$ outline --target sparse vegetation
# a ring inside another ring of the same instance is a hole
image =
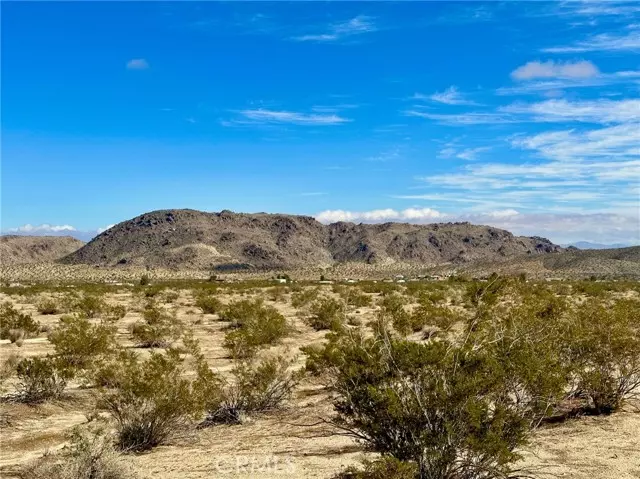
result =
[[[13,343],[25,337],[33,337],[37,336],[40,330],[40,326],[38,322],[34,320],[30,314],[22,313],[17,310],[11,303],[5,302],[0,307],[0,339],[9,339]]]
[[[62,395],[66,386],[67,380],[61,372],[60,366],[52,356],[43,357],[25,358],[19,361],[16,366],[16,373],[18,380],[16,388],[17,392],[16,399],[22,402],[29,403],[37,403],[58,398]]]
[[[219,380],[206,364],[194,343],[187,341],[188,346],[196,361],[196,376],[192,378],[184,378],[184,361],[177,350],[169,349],[165,352],[152,352],[148,359],[142,360],[137,358],[122,364],[116,390],[104,392],[99,402],[99,407],[111,413],[116,422],[118,449],[126,451],[143,451],[164,443],[170,438],[178,434],[204,412],[206,404],[219,395]]]
[[[81,432],[76,429],[72,435],[70,447],[59,454],[55,455],[49,454],[21,468],[18,474],[19,479],[132,479],[136,477],[129,467],[125,465],[118,453],[113,448],[111,438],[100,431],[93,433]]]
[[[224,387],[220,396],[210,404],[209,410],[205,424],[226,423],[241,423],[247,415],[278,409],[290,396],[301,375],[288,371],[292,364],[281,356],[256,362],[252,361],[240,361],[233,370],[233,381]]]
[[[230,304],[221,314],[221,320],[230,321],[229,330],[225,336],[224,345],[235,358],[248,358],[254,355],[259,348],[274,344],[287,335],[290,330],[285,317],[274,308],[265,304],[260,300],[242,300]]]
[[[336,331],[342,328],[346,321],[345,306],[343,302],[330,298],[323,298],[314,302],[310,308],[310,314],[306,320],[308,325],[317,330],[321,330],[328,329]]]
[[[131,335],[139,347],[150,348],[159,348],[171,346],[172,342],[178,339],[182,331],[182,327],[176,316],[175,312],[168,311],[160,307],[153,303],[148,304],[143,313],[143,320],[132,325],[131,330]]]

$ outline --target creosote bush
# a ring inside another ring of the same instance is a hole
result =
[[[220,314],[221,320],[230,321],[229,330],[225,336],[224,345],[235,358],[248,358],[253,356],[259,348],[275,344],[289,333],[289,326],[284,316],[271,306],[265,305],[261,299],[254,300],[243,300],[234,302],[227,306]]]
[[[209,411],[204,424],[227,423],[241,423],[245,417],[257,413],[270,411],[281,407],[284,402],[290,397],[301,376],[300,373],[290,372],[291,362],[279,356],[259,361],[241,361],[232,369],[233,380],[224,386],[220,395],[209,406]]]
[[[118,448],[125,451],[143,451],[164,443],[202,415],[208,403],[214,398],[219,396],[220,380],[209,368],[194,341],[186,338],[185,345],[194,358],[196,372],[195,377],[186,377],[181,353],[174,349],[169,349],[164,352],[152,352],[147,360],[136,358],[121,365],[116,390],[104,391],[98,403],[99,408],[110,412],[116,421],[117,441]]]
[[[103,298],[99,295],[91,294],[85,294],[78,300],[77,300],[73,306],[73,310],[89,318],[94,318],[98,316],[106,309],[107,305]]]
[[[319,294],[319,288],[308,288],[292,293],[291,298],[291,305],[295,308],[301,308],[307,306],[317,299]]]
[[[136,323],[131,326],[131,335],[139,347],[150,348],[160,348],[169,346],[180,337],[182,330],[182,326],[175,313],[166,310],[152,303],[148,304],[143,313],[143,320]]]
[[[386,331],[370,339],[353,333],[337,335],[328,351],[319,355],[333,381],[332,386],[337,395],[334,405],[338,416],[333,422],[337,428],[359,440],[369,449],[406,463],[408,467],[391,466],[394,473],[402,471],[401,477],[412,477],[442,479],[455,478],[508,478],[513,471],[512,465],[518,458],[516,450],[528,441],[529,423],[515,402],[509,398],[502,376],[491,373],[492,363],[487,361],[483,353],[442,340],[420,343],[395,339]],[[373,474],[352,477],[382,477]]]
[[[206,294],[201,294],[197,297],[195,302],[195,306],[202,309],[203,313],[208,314],[215,314],[219,312],[223,309],[223,304],[219,299],[212,295],[204,293]]]
[[[331,298],[322,298],[314,302],[310,307],[310,314],[306,319],[307,324],[316,330],[338,330],[342,328],[346,321],[345,308],[345,304],[341,301]]]
[[[61,307],[59,303],[56,299],[52,298],[42,298],[37,302],[36,307],[37,311],[41,314],[46,315],[50,315],[57,314],[61,312]]]
[[[25,358],[19,361],[16,366],[16,373],[18,380],[16,388],[17,392],[16,396],[17,400],[27,403],[38,403],[58,398],[63,394],[67,381],[64,374],[60,373],[61,369],[55,358],[48,356],[45,357]]]
[[[34,337],[37,336],[40,330],[40,324],[28,314],[19,312],[11,303],[5,302],[0,307],[0,339],[10,339],[12,343],[24,338]]]
[[[59,325],[49,333],[48,338],[50,342],[54,347],[58,362],[67,374],[72,375],[78,373],[83,374],[90,370],[95,362],[100,358],[114,353],[118,347],[116,341],[116,327],[105,323],[92,324],[87,318],[74,316],[63,316],[60,320]]]
[[[590,399],[594,412],[601,414],[607,414],[618,410],[630,396],[637,395],[640,383],[640,302],[633,300],[620,300],[612,305],[607,305],[593,299],[578,307],[572,329],[573,338],[570,344],[572,361],[574,362],[579,391]]]
[[[114,449],[110,438],[101,431],[94,433],[82,432],[77,429],[72,434],[70,446],[58,454],[48,454],[33,462],[22,467],[18,474],[19,479],[132,479],[136,477],[129,467],[125,465],[120,456]]]

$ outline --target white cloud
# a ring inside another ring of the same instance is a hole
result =
[[[445,214],[430,208],[410,208],[400,211],[389,208],[358,212],[343,210],[326,210],[315,215],[315,218],[322,223],[330,223],[342,221],[347,222],[357,222],[374,223],[392,221],[429,222],[435,219],[441,219],[447,216]]]
[[[242,110],[237,112],[245,119],[224,121],[223,126],[230,126],[260,124],[282,124],[313,125],[319,126],[326,125],[335,125],[349,122],[352,120],[333,114],[303,113],[300,112],[280,111],[261,109],[255,109],[251,110]]]
[[[473,213],[445,214],[430,208],[411,208],[400,211],[389,208],[362,212],[343,210],[329,210],[319,213],[315,216],[318,221],[328,223],[341,221],[369,223],[377,223],[391,221],[400,221],[419,224],[442,222],[468,221],[472,223],[492,226],[507,230],[517,235],[536,236],[545,236],[557,243],[569,243],[586,239],[606,243],[640,243],[640,218],[610,213],[523,213],[513,209],[492,210]]]
[[[456,86],[451,86],[442,92],[437,92],[429,96],[428,99],[440,103],[451,105],[475,105],[475,103],[465,98]],[[423,99],[428,98],[423,95],[419,94],[415,94],[413,98],[416,99]]]
[[[336,23],[329,25],[325,31],[321,33],[307,34],[290,38],[296,41],[327,42],[335,42],[345,38],[372,32],[377,30],[372,18],[364,15],[359,15],[345,22]]]
[[[457,158],[470,161],[476,159],[478,153],[479,153],[491,150],[491,147],[478,147],[474,148],[467,148],[456,154]]]
[[[565,89],[599,87],[620,84],[627,84],[636,82],[640,76],[640,71],[622,71],[611,73],[601,73],[596,76],[581,78],[557,78],[541,80],[534,80],[522,82],[515,86],[498,88],[495,92],[499,95],[517,95],[540,94],[558,93]]]
[[[111,224],[103,228],[98,228],[97,230],[97,234],[100,234],[106,231],[114,226],[115,226],[115,224]]]
[[[555,62],[550,60],[546,62],[533,61],[529,62],[524,65],[519,67],[511,73],[511,77],[517,80],[529,80],[539,78],[568,78],[573,79],[577,78],[581,79],[594,77],[599,75],[599,70],[592,62],[588,61],[566,62]]]
[[[609,124],[614,123],[637,122],[640,117],[640,100],[635,99],[613,100],[604,99],[581,101],[570,101],[563,99],[552,99],[546,101],[531,103],[517,103],[500,107],[494,112],[470,112],[459,114],[435,114],[414,110],[404,111],[405,115],[433,120],[443,124],[457,126],[480,124],[531,123],[540,122],[579,122]]]
[[[572,45],[560,46],[542,49],[543,52],[552,53],[575,53],[595,51],[640,51],[640,30],[633,29],[626,34],[621,35],[601,34],[594,35],[585,40],[577,42]]]
[[[29,224],[24,225],[16,228],[9,228],[7,231],[11,233],[24,234],[44,235],[53,233],[72,232],[77,231],[76,228],[70,225],[58,225],[42,224],[37,226]]]
[[[150,66],[146,59],[141,58],[139,59],[132,59],[127,62],[126,67],[127,69],[132,70],[145,70],[149,68]]]
[[[628,99],[617,101],[602,99],[596,100],[571,102],[563,99],[555,99],[537,103],[525,104],[514,104],[499,108],[500,112],[512,114],[523,115],[531,121],[552,122],[563,122],[568,121],[602,123],[618,123],[640,120],[640,100],[634,99]]]

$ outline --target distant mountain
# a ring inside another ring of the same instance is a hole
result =
[[[389,264],[403,262],[430,265],[446,263],[464,263],[480,259],[501,259],[526,254],[534,255],[558,252],[563,249],[544,238],[515,236],[506,230],[466,223],[451,223],[420,225],[402,223],[358,224],[342,222],[325,225],[311,217],[279,214],[247,214],[224,211],[217,213],[181,209],[150,212],[116,225],[99,235],[83,247],[64,258],[61,262],[73,264],[112,265],[132,265],[156,267],[209,269],[257,268],[262,269],[312,267],[345,262],[357,262],[373,264]]]
[[[84,245],[84,242],[69,236],[33,236],[11,235],[0,236],[0,265],[5,266],[28,263],[40,263],[53,262],[75,251]]]
[[[606,244],[597,243],[585,241],[580,241],[566,246],[571,246],[575,247],[579,249],[613,249],[629,247],[634,245],[624,243]]]

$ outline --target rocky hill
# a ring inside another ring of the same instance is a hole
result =
[[[0,265],[5,266],[18,264],[35,263],[45,263],[55,261],[66,256],[82,247],[85,243],[69,236],[34,236],[4,235],[0,237]]]
[[[403,262],[435,265],[446,262],[463,263],[479,259],[496,259],[525,254],[541,254],[561,251],[560,247],[543,238],[518,237],[506,231],[490,227],[461,223],[418,225],[400,223],[368,224],[338,223],[323,225],[311,217],[279,214],[246,214],[227,211],[212,213],[184,209],[154,211],[117,224],[62,260],[66,264],[122,265],[179,268],[214,268],[222,270],[265,268],[292,268],[329,265],[339,262],[362,262],[372,264],[385,264]]]

